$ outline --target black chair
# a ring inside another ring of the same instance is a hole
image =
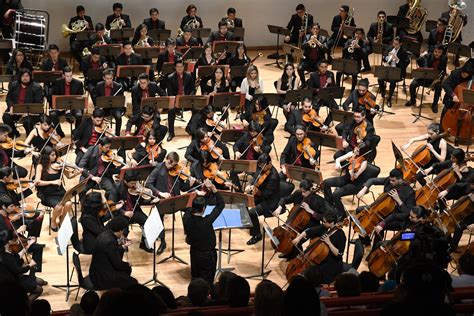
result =
[[[364,255],[364,247],[361,242],[360,239],[352,239],[349,243],[354,245],[354,251],[351,264],[343,262],[343,271],[346,272],[350,270],[351,268],[357,270],[361,263]],[[349,249],[345,250],[349,252]]]
[[[367,161],[372,164],[374,161],[376,157],[377,153],[377,146],[380,142],[381,141],[381,137],[377,135],[374,135],[371,140],[370,149],[371,150],[373,150],[368,154],[367,155]]]
[[[77,253],[81,254],[85,254],[85,253],[82,242],[79,238],[77,218],[75,216],[71,218],[72,230],[73,228],[73,233],[71,237],[71,242],[74,249]]]
[[[79,286],[77,291],[75,300],[77,300],[79,292],[81,288],[85,289],[87,291],[91,291],[95,290],[95,288],[92,282],[89,277],[89,276],[84,277],[82,273],[81,264],[79,259],[79,255],[77,253],[73,253],[72,258],[73,260],[73,264],[77,272],[77,274],[78,282]]]

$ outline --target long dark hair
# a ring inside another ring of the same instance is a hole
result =
[[[294,72],[295,72],[295,68],[293,64],[291,63],[286,63],[283,69],[282,80],[281,78],[282,85],[287,85],[290,79],[287,74],[287,68],[291,66],[292,67]],[[295,73],[292,75],[295,76]]]
[[[56,153],[56,157],[59,157],[58,151],[51,146],[45,146],[45,147],[42,152],[39,159],[39,164],[41,164],[43,168],[42,173],[44,174],[49,166],[51,165],[50,157],[51,153],[55,152]]]
[[[95,217],[97,217],[99,212],[103,207],[102,198],[101,194],[98,192],[92,192],[88,194],[87,194],[84,199],[82,203],[82,214],[86,214],[91,215]]]
[[[141,30],[146,27],[148,32],[148,28],[147,25],[142,23],[135,29],[134,37],[133,35],[132,43],[135,44],[140,40],[141,36]]]

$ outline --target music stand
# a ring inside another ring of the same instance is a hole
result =
[[[316,170],[287,164],[285,164],[285,165],[287,172],[287,178],[298,181],[303,181],[301,180],[307,179],[313,181],[315,184],[320,185],[322,184],[323,180],[321,172]]]
[[[167,97],[154,97],[142,98],[141,101],[141,108],[148,105],[154,107],[157,112],[158,112],[162,109],[169,109],[174,107],[175,96],[169,96]]]
[[[114,57],[118,56],[121,52],[122,48],[122,45],[120,44],[107,44],[105,45],[100,45],[96,47],[98,47],[100,51],[100,55],[107,57]]]
[[[195,28],[191,30],[192,32],[192,37],[199,38],[197,39],[205,38],[209,37],[209,36],[211,33],[211,28]]]
[[[332,65],[332,70],[335,70],[342,73],[341,86],[343,86],[346,78],[346,74],[355,75],[359,72],[359,66],[357,61],[348,59],[334,59]],[[342,98],[341,101],[342,103]]]
[[[233,34],[235,38],[241,41],[245,40],[244,39],[245,33],[245,28],[241,27],[236,27],[229,29]]]
[[[134,29],[132,28],[124,28],[120,29],[114,29],[110,30],[110,35],[111,39],[119,41],[123,41],[124,39],[128,39],[134,36]]]
[[[36,70],[32,72],[33,78],[33,80],[37,82],[46,84],[53,83],[58,79],[62,78],[62,71],[44,71]]]
[[[304,89],[300,90],[288,90],[286,94],[285,95],[285,103],[293,103],[298,104],[298,105],[302,103],[304,98],[308,96],[311,100],[312,99],[313,93],[313,89]]]
[[[171,30],[163,29],[151,29],[153,30],[148,30],[148,35],[152,38],[154,42],[162,42],[171,37]]]
[[[438,78],[440,74],[440,71],[436,69],[426,68],[418,68],[412,70],[412,75],[413,79],[423,80],[422,81],[422,88],[421,97],[418,114],[412,114],[415,118],[416,119],[412,122],[414,123],[418,121],[419,119],[423,118],[428,120],[432,120],[432,118],[425,116],[422,115],[422,109],[424,97],[425,86],[425,82],[429,80],[434,80]]]
[[[130,150],[135,148],[143,139],[141,136],[113,136],[115,137],[110,137],[111,143],[111,149],[118,149],[121,151]],[[124,160],[126,163],[126,155],[124,155]]]
[[[293,59],[294,60],[298,61],[302,59],[303,57],[303,51],[302,49],[290,44],[283,43],[282,46],[283,50],[287,55],[291,55]]]
[[[41,103],[29,103],[27,104],[15,104],[12,106],[13,114],[25,114],[28,116],[31,114],[43,114],[44,112],[44,105]]]
[[[422,44],[415,40],[412,40],[406,37],[402,37],[402,43],[404,46],[407,52],[410,52],[414,56],[418,56],[420,55],[421,45]]]
[[[175,216],[176,212],[181,211],[192,206],[192,202],[196,194],[194,193],[189,193],[165,199],[161,199],[157,205],[160,214],[164,215],[168,214],[172,214],[172,241],[171,254],[157,263],[160,264],[167,261],[171,259],[183,264],[187,265],[187,263],[175,254]]]
[[[9,90],[4,88],[4,83],[6,82],[10,83],[12,80],[13,76],[11,75],[0,75],[0,80],[1,84],[0,93],[5,93]]]
[[[102,80],[103,74],[103,73],[105,69],[101,68],[97,68],[95,69],[89,68],[87,74],[87,79],[89,80],[98,81]]]
[[[59,205],[65,205],[65,203],[71,201],[72,198],[74,198],[74,214],[72,215],[76,216],[77,214],[77,204],[78,206],[77,200],[77,196],[85,190],[87,186],[87,184],[90,179],[91,178],[86,178],[82,180],[77,184],[65,192],[65,193]]]
[[[147,59],[152,60],[150,59],[158,58],[160,53],[160,47],[152,46],[154,47],[140,47],[134,48],[135,52],[136,53],[140,55],[141,55],[142,58],[146,60]]]
[[[184,61],[191,60],[197,60],[203,54],[204,50],[204,48],[199,46],[194,46],[196,47],[191,47],[183,54],[182,58]]]
[[[464,45],[460,43],[454,42],[452,42],[448,44],[447,52],[452,53],[452,54],[461,56],[471,58],[471,48],[468,46]]]
[[[67,111],[72,112],[72,110],[87,110],[88,100],[85,96],[76,96],[72,95],[68,96],[60,95],[52,95],[52,108],[58,110],[63,110]],[[73,133],[72,120],[68,123],[70,124],[71,140],[73,139]]]
[[[237,47],[244,42],[240,41],[214,41],[213,43],[212,41],[213,53],[216,54],[221,54],[225,49],[226,53],[231,53],[235,52]]]
[[[286,55],[281,55],[279,54],[280,42],[280,35],[285,36],[289,36],[290,32],[287,28],[279,26],[273,25],[267,25],[269,32],[277,35],[276,40],[276,51],[275,53],[268,56],[266,57],[269,59],[275,59],[275,62],[270,63],[265,65],[265,66],[269,66],[275,64],[278,68],[282,69],[281,64],[280,66],[279,59],[286,57],[284,56]]]
[[[90,36],[91,38],[92,34],[95,34],[95,31],[91,30],[84,30],[86,31],[81,31],[76,33],[76,40],[79,41],[85,42],[90,40]]]
[[[245,65],[241,66],[234,66],[230,67],[230,74],[231,78],[240,77],[240,78],[245,77],[246,77],[247,69],[248,69],[248,65]]]
[[[160,77],[164,78],[175,71],[174,65],[175,64],[170,62],[166,62],[164,63],[163,64],[160,73]]]
[[[343,30],[343,35],[344,35],[349,38],[353,38],[355,33],[357,29],[357,27],[355,27],[344,25]]]
[[[212,99],[212,105],[215,110],[218,110],[223,111],[223,108],[228,106],[231,108],[239,107],[240,108],[242,104],[242,94],[239,92],[226,92],[222,93],[215,93]],[[227,114],[226,122],[228,126],[230,125],[229,116],[229,111],[227,111],[228,116]]]
[[[124,167],[120,169],[119,176],[119,181],[123,181],[125,174],[128,170],[133,170],[138,176],[139,181],[145,181],[148,177],[155,167],[154,166],[150,164],[151,165],[145,165],[133,167]]]
[[[318,151],[322,152],[322,146],[332,148],[339,150],[343,150],[343,140],[341,136],[330,134],[322,133],[314,131],[309,131],[308,130],[307,135],[311,140],[314,144],[318,146]],[[321,155],[319,155],[318,160],[318,165],[321,165]]]
[[[332,120],[338,122],[340,122],[345,125],[350,123],[352,121],[354,112],[349,111],[345,111],[337,109],[330,109],[330,115],[332,116]]]
[[[339,106],[341,105],[342,99],[344,95],[345,87],[334,86],[330,86],[332,87],[323,88],[319,90],[317,94],[317,98],[320,100],[331,100],[340,99],[340,103]]]
[[[254,99],[256,99],[262,96],[267,100],[269,106],[274,106],[271,112],[273,118],[274,113],[276,113],[275,117],[276,119],[278,115],[278,111],[281,98],[281,95],[277,93],[261,93],[263,94],[258,94],[254,95]],[[299,90],[297,91],[301,91],[303,90]],[[290,91],[291,90],[287,91],[290,92]],[[276,107],[276,112],[275,110]]]
[[[197,69],[196,76],[199,78],[213,77],[212,76],[216,68],[221,68],[224,74],[224,76],[227,76],[228,71],[229,67],[228,65],[212,65],[208,66],[199,66]]]
[[[226,144],[230,143],[234,143],[237,142],[240,137],[244,134],[244,130],[238,129],[224,129],[221,134],[220,137],[220,141]]]
[[[379,79],[383,80],[384,82],[393,80],[397,81],[401,80],[401,69],[397,67],[375,66],[374,76]],[[380,119],[384,113],[391,114],[395,114],[395,113],[387,111],[385,111],[385,98],[383,98],[382,108],[380,111]]]
[[[139,75],[143,73],[148,74],[150,69],[150,65],[118,65],[117,68],[117,77],[120,78],[138,78]]]
[[[381,43],[372,43],[372,51],[374,56],[373,57],[373,62],[374,66],[376,64],[375,59],[375,54],[383,55],[386,50],[389,46],[385,44]],[[383,64],[383,58],[381,58],[380,61],[380,66],[384,65]]]
[[[204,108],[205,106],[209,104],[209,96],[198,96],[194,95],[190,96],[184,95],[180,95],[176,97],[175,107],[178,108],[185,110],[187,109],[200,110]]]

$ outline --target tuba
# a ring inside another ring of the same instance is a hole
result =
[[[460,34],[464,25],[464,20],[463,15],[459,12],[465,10],[467,6],[464,1],[455,1],[455,3],[451,0],[449,0],[449,5],[451,9],[449,16],[449,20],[445,32],[442,43],[443,45],[447,45],[452,42],[456,41]]]
[[[428,12],[425,8],[421,7],[421,0],[412,0],[408,11],[406,15],[406,16],[410,21],[410,23],[406,31],[407,31],[408,34],[414,34],[420,31],[425,23],[428,17]],[[421,16],[417,16],[417,12],[420,10],[422,12]]]
[[[383,40],[383,30],[384,32],[383,25],[383,21],[379,20],[378,19],[377,31],[377,35],[375,39],[375,43],[380,44],[382,44]]]
[[[64,39],[72,34],[78,33],[86,30],[88,26],[86,21],[83,19],[79,19],[77,20],[71,24],[71,28],[68,27],[68,25],[64,24],[61,25],[61,29]]]

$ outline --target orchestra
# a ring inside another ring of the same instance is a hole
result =
[[[62,28],[64,37],[69,36],[69,51],[61,52],[57,43],[48,43],[39,61],[32,58],[30,49],[13,47],[4,66],[9,89],[1,89],[6,105],[0,126],[0,228],[9,232],[7,240],[0,239],[0,256],[10,265],[33,301],[42,295],[43,280],[29,277],[42,271],[43,255],[40,232],[46,225],[52,236],[57,237],[67,218],[78,218],[83,253],[91,255],[89,273],[95,289],[125,288],[137,283],[126,251],[136,246],[143,256],[161,256],[167,248],[169,213],[161,204],[188,196],[192,199],[175,220],[184,230],[172,230],[172,258],[174,254],[175,234],[184,234],[191,260],[191,276],[213,282],[217,265],[216,238],[212,222],[235,205],[233,198],[246,198],[248,202],[240,210],[250,232],[247,247],[261,250],[259,242],[268,236],[278,258],[286,260],[283,272],[289,281],[312,265],[319,267],[324,284],[329,284],[345,270],[343,253],[350,253],[346,245],[348,238],[368,247],[367,267],[373,271],[376,260],[383,260],[382,248],[390,250],[404,231],[419,232],[426,225],[449,242],[448,255],[459,250],[465,228],[473,224],[474,176],[472,145],[474,138],[472,93],[473,55],[468,56],[460,34],[467,21],[464,1],[449,1],[449,11],[444,13],[423,43],[423,32],[428,13],[419,0],[411,0],[401,6],[396,16],[409,20],[407,27],[392,26],[389,12],[380,10],[368,29],[356,25],[357,12],[344,3],[330,25],[321,25],[303,4],[298,4],[286,28],[288,33],[280,40],[302,54],[299,61],[289,55],[278,71],[256,61],[263,53],[248,50],[243,38],[236,37],[246,17],[237,16],[232,6],[213,23],[217,29],[199,38],[194,29],[206,30],[194,4],[188,4],[181,21],[168,21],[164,8],[150,8],[142,23],[132,24],[121,3],[114,3],[103,23],[94,24],[83,5],[76,6],[76,14]],[[394,141],[405,137],[396,135],[403,127],[397,114],[404,95],[402,109],[415,110],[431,102],[430,122],[423,134],[406,136],[399,148]],[[147,209],[157,209],[162,226],[155,249],[147,242],[146,222],[159,219]],[[397,79],[379,76],[368,56],[380,59],[381,68],[400,68],[401,77]],[[438,71],[437,79],[412,78],[413,68]],[[381,276],[395,271],[407,252],[391,258],[391,269],[380,271]],[[70,109],[56,108],[58,97],[70,97]],[[358,66],[355,72],[335,67],[336,60],[344,65],[349,61]],[[0,23],[4,38],[12,38],[12,24]],[[150,66],[126,76],[120,73],[129,66]],[[1,7],[0,14],[9,15],[9,10],[26,10],[21,6]],[[393,130],[393,139],[377,135],[377,131]],[[451,60],[450,43],[462,46]],[[174,24],[178,31],[163,39],[166,30]],[[216,48],[222,41],[232,47],[219,52]],[[383,112],[394,114],[390,119],[382,120]],[[85,102],[78,108],[72,106],[76,99]],[[387,229],[395,232],[392,239],[385,237]],[[443,103],[442,113],[437,114],[440,97]],[[139,224],[139,234],[128,225]],[[43,80],[41,75],[52,76],[55,80]],[[385,104],[396,113],[383,111]],[[376,154],[381,143],[383,156]],[[395,168],[385,168],[388,160]],[[371,194],[375,201],[365,202]],[[420,50],[412,51],[415,42]],[[13,252],[12,243],[20,248]],[[133,35],[125,36],[125,28]]]

